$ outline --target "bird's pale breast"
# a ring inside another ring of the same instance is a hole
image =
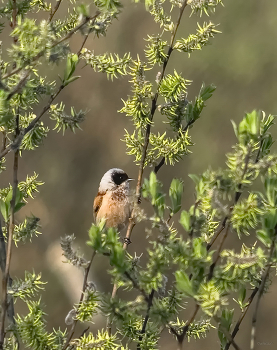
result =
[[[129,218],[130,212],[130,204],[129,197],[124,189],[119,189],[114,191],[108,191],[102,196],[102,200],[98,211],[96,214],[96,222],[99,222],[102,218],[106,218],[106,227],[115,227],[121,230],[126,224]]]

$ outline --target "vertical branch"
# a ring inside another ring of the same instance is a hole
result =
[[[256,327],[258,311],[262,295],[263,295],[264,290],[266,282],[267,279],[270,271],[271,265],[271,261],[274,254],[275,248],[275,244],[277,236],[277,227],[276,225],[275,230],[274,237],[273,237],[271,245],[267,263],[267,266],[263,274],[259,288],[258,293],[257,301],[255,307],[254,313],[252,319],[251,341],[250,346],[250,350],[254,350],[255,346],[256,334]]]
[[[93,261],[96,254],[96,250],[95,252],[94,250],[88,265],[85,269],[83,284],[81,295],[80,297],[79,304],[83,301],[84,295],[86,290],[89,272]],[[66,341],[62,349],[63,350],[67,349],[74,334],[75,330],[78,320],[74,320],[70,331]]]
[[[1,152],[5,151],[6,147],[7,140],[6,131],[3,131],[2,134],[2,145]]]
[[[248,299],[247,305],[244,309],[238,321],[237,322],[231,335],[232,337],[232,339],[234,339],[239,330],[240,326],[253,300],[259,289],[259,287],[256,287],[252,292],[249,298]],[[231,344],[231,340],[230,342],[229,340],[224,349],[224,350],[228,350]]]
[[[57,0],[56,6],[55,6],[53,10],[51,9],[48,21],[49,24],[51,22],[55,14],[59,8],[60,4],[61,4],[62,0]]]
[[[10,279],[9,275],[10,267],[12,252],[12,246],[13,236],[15,221],[14,217],[15,209],[16,196],[18,183],[18,170],[19,150],[16,150],[14,154],[13,173],[13,191],[12,198],[10,204],[10,213],[8,229],[8,238],[6,260],[5,267],[5,271],[2,280],[2,311],[1,315],[0,338],[0,349],[3,349],[4,338],[5,322],[6,315],[9,304],[8,301],[8,282]],[[15,138],[20,134],[19,126],[19,112],[16,116],[16,121]]]
[[[187,5],[188,0],[184,0],[181,8],[180,9],[178,18],[172,33],[170,44],[163,66],[158,87],[156,92],[152,100],[150,119],[145,132],[144,142],[142,150],[142,157],[140,162],[138,175],[136,189],[136,199],[138,205],[141,201],[141,193],[143,173],[147,154],[152,123],[157,107],[157,102],[159,95],[159,89],[161,82],[164,77],[166,68],[170,57],[172,53],[175,39],[181,20],[184,10]],[[135,209],[133,209],[130,216],[129,220],[129,224],[127,230],[124,242],[123,249],[126,250],[128,246],[131,242],[130,238],[134,227],[136,226],[135,219]],[[110,336],[111,334],[111,321],[112,320],[108,319],[107,324],[107,331]],[[112,298],[116,297],[117,289],[116,283],[113,287]]]
[[[139,337],[139,341],[141,341],[143,337],[143,334],[145,334],[147,325],[150,315],[150,311],[153,301],[153,299],[155,291],[153,288],[149,296],[147,309],[146,316],[145,316],[141,331],[141,335]],[[137,350],[141,350],[140,342],[139,344],[138,342],[137,349]]]
[[[3,349],[3,346],[5,334],[5,320],[7,313],[9,318],[14,323],[14,310],[13,299],[8,300],[8,286],[12,286],[12,280],[10,277],[10,267],[12,251],[12,246],[14,227],[14,218],[16,195],[18,183],[18,168],[19,150],[16,150],[14,155],[13,172],[13,191],[12,198],[10,204],[10,215],[8,229],[7,233],[8,235],[7,252],[6,249],[2,229],[0,226],[0,242],[1,258],[2,282],[2,310],[1,314],[0,335],[0,349]],[[13,7],[11,28],[15,30],[17,23],[17,5],[16,0],[13,0],[12,3]],[[19,110],[16,116],[16,122],[15,133],[14,140],[18,136],[20,132],[19,127]],[[5,151],[6,147],[7,137],[5,131],[3,133],[2,151]],[[15,45],[17,42],[17,37],[12,38]],[[17,68],[15,61],[13,64],[13,69]]]

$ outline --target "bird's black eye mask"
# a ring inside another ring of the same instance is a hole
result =
[[[112,175],[112,180],[113,180],[115,184],[119,186],[121,184],[129,178],[127,174],[125,173],[114,172]]]

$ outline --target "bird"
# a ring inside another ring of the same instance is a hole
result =
[[[105,219],[105,224],[106,228],[112,227],[120,231],[124,228],[128,221],[131,213],[131,204],[129,182],[133,179],[128,176],[122,169],[116,168],[112,168],[105,173],[101,179],[99,187],[98,192],[94,200],[93,209],[95,221],[97,225],[102,219]]]

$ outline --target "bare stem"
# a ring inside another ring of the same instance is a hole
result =
[[[7,139],[6,133],[4,130],[2,133],[2,145],[1,152],[2,152],[6,149],[6,145]]]
[[[234,339],[239,330],[240,325],[242,322],[253,300],[259,289],[259,287],[256,287],[252,292],[248,300],[247,305],[244,309],[240,317],[235,326],[231,336],[232,336],[232,339]],[[231,340],[230,342],[229,340],[224,349],[224,350],[228,350],[231,344]]]
[[[238,346],[229,332],[224,326],[225,325],[222,325],[219,317],[215,316],[214,317],[215,321],[217,322],[219,326],[219,330],[223,333],[227,340],[230,341],[230,342],[236,350],[241,350],[239,346]]]
[[[144,319],[144,320],[141,331],[141,335],[139,337],[139,341],[141,341],[143,336],[144,333],[145,335],[147,325],[149,318],[150,314],[150,310],[152,306],[155,291],[156,290],[152,289],[151,294],[150,292],[148,303],[146,315]],[[140,342],[139,344],[138,342],[137,349],[137,350],[141,350]]]
[[[55,14],[59,8],[60,4],[61,4],[62,0],[58,0],[55,7],[54,8],[52,12],[52,8],[49,16],[48,23],[49,23],[51,22]]]
[[[93,261],[96,254],[96,251],[94,251],[89,262],[88,266],[86,267],[84,277],[82,290],[79,302],[79,305],[83,300],[84,296],[87,285],[87,282],[90,269]],[[78,320],[74,320],[70,331],[67,339],[63,347],[63,350],[67,349],[67,348],[70,344],[70,342],[74,334],[75,330]]]
[[[276,225],[275,230],[274,236],[272,240],[272,241],[268,258],[267,266],[263,274],[259,288],[258,293],[257,301],[255,307],[254,313],[252,319],[251,341],[250,346],[250,350],[254,350],[255,346],[256,334],[256,327],[258,311],[262,295],[263,295],[264,290],[266,282],[267,279],[270,271],[271,266],[271,262],[275,249],[275,244],[277,236],[277,227]]]
[[[197,314],[200,308],[199,304],[196,304],[195,307],[194,311],[191,317],[188,321],[186,325],[184,327],[181,334],[177,336],[178,342],[182,344],[191,323],[194,321]]]
[[[0,339],[0,349],[3,349],[4,337],[5,323],[5,319],[8,307],[8,282],[10,278],[9,275],[11,259],[12,251],[12,245],[14,228],[15,222],[14,218],[15,206],[16,195],[18,182],[18,168],[19,150],[17,150],[14,155],[13,174],[13,191],[12,198],[10,204],[10,216],[8,230],[8,239],[6,261],[5,272],[3,276],[2,283],[2,311],[1,316]],[[19,116],[17,116],[16,136],[19,132]]]

